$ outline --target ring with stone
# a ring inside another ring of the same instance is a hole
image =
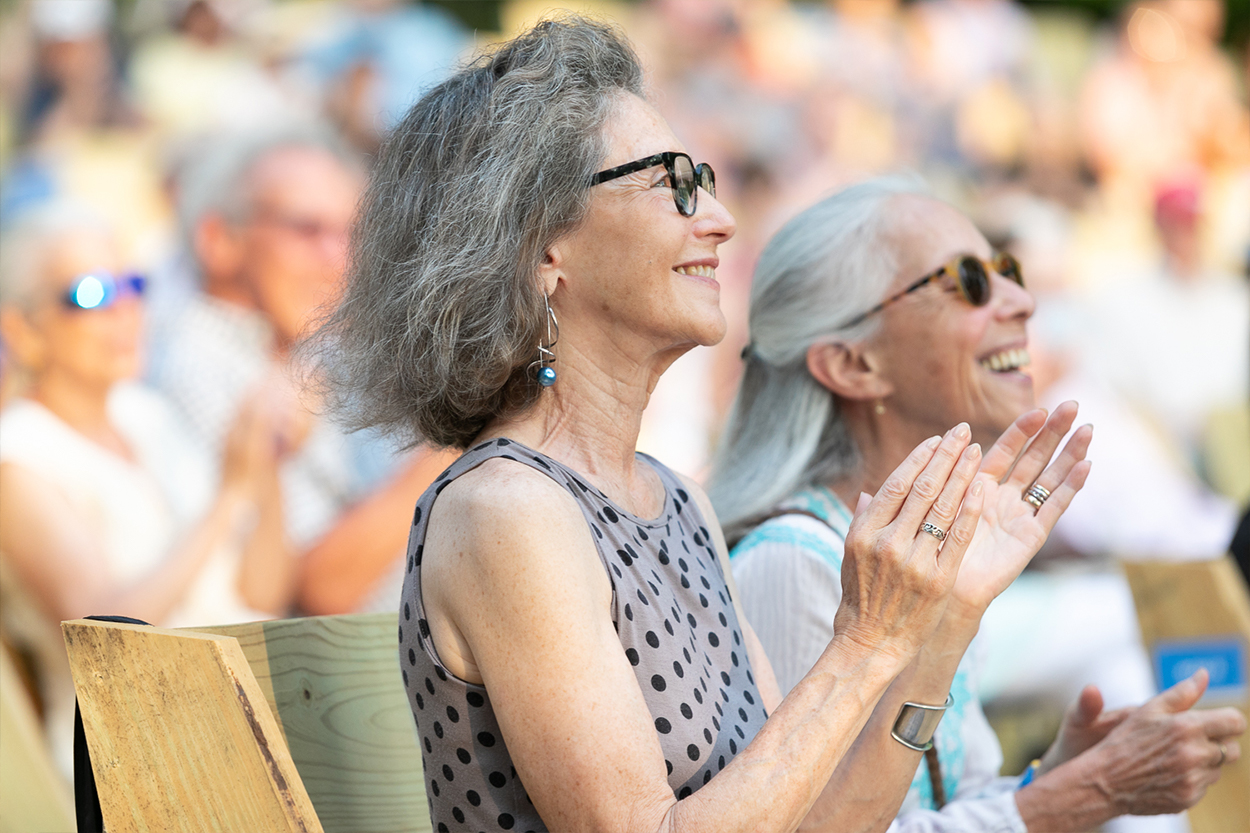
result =
[[[939,541],[944,541],[947,533],[939,527],[927,521],[922,524],[921,530],[936,538]]]

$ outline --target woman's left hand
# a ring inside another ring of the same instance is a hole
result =
[[[1085,483],[1091,464],[1084,459],[1093,433],[1091,425],[1077,429],[1054,462],[1050,462],[1057,446],[1076,418],[1076,402],[1064,402],[1046,419],[1045,410],[1037,409],[1020,416],[985,455],[978,477],[984,484],[984,506],[977,530],[962,562],[950,599],[955,613],[977,622],[991,602],[1016,578],[1041,547],[1056,522]],[[1027,490],[1036,483],[1051,492],[1039,509],[1023,498]]]

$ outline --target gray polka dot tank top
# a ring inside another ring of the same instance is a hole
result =
[[[439,662],[421,603],[421,561],[427,521],[433,502],[451,481],[489,459],[502,457],[534,468],[569,490],[581,508],[612,586],[612,619],[651,714],[666,761],[669,783],[678,798],[684,798],[711,780],[759,731],[767,717],[749,666],[738,620],[704,518],[673,472],[644,454],[638,457],[657,472],[666,490],[665,508],[658,518],[644,521],[621,509],[578,474],[554,460],[507,439],[494,439],[468,450],[441,475],[417,503],[410,536],[400,612],[399,644],[403,680],[418,729],[432,823],[436,831],[546,830],[514,768],[486,688],[457,679]],[[604,737],[604,748],[610,751],[612,739]]]

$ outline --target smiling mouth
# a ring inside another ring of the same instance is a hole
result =
[[[697,265],[693,266],[680,266],[673,269],[680,274],[691,276],[697,276],[711,279],[715,279],[715,268],[705,265]]]
[[[995,353],[979,361],[980,365],[993,372],[1007,372],[1016,371],[1031,364],[1027,348],[1012,348]]]

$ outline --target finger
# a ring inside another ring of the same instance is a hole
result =
[[[1093,434],[1093,425],[1086,424],[1076,429],[1069,438],[1063,449],[1051,464],[1038,476],[1035,483],[1043,487],[1049,492],[1053,492],[1075,465],[1086,457]]]
[[[895,528],[910,535],[920,527],[922,521],[938,499],[971,438],[971,432],[967,423],[960,423],[948,432],[929,461],[915,479],[894,524]],[[966,488],[971,478],[970,474],[961,491]]]
[[[1070,712],[1072,725],[1079,727],[1087,727],[1096,721],[1102,712],[1104,704],[1104,699],[1098,687],[1092,684],[1087,686],[1081,691]]]
[[[1224,759],[1220,765],[1224,766],[1232,764],[1241,758],[1241,747],[1239,742],[1235,740],[1226,740],[1222,742],[1224,754]]]
[[[871,529],[881,529],[893,521],[911,490],[913,483],[933,456],[942,441],[941,437],[935,436],[916,447],[883,483],[870,503],[857,520]]]
[[[1077,406],[1075,402],[1067,401],[1058,406],[1022,455],[1004,482],[1017,487],[1023,490],[1033,483],[1049,462],[1060,441],[1069,431],[1077,415]]]
[[[980,444],[974,443],[965,448],[932,507],[925,518],[925,522],[937,527],[944,533],[948,533],[974,477],[977,475],[981,458]],[[942,543],[940,539],[922,528],[921,534],[933,540],[934,550]]]
[[[1082,460],[1073,466],[1062,484],[1052,492],[1041,508],[1037,510],[1036,515],[1047,535],[1054,526],[1058,519],[1068,507],[1077,493],[1084,485],[1092,467],[1092,462],[1088,460]]]
[[[1154,706],[1172,713],[1178,713],[1190,709],[1199,700],[1206,689],[1209,678],[1209,674],[1205,668],[1201,668],[1188,678],[1177,683],[1150,700],[1144,708]]]
[[[1047,410],[1038,408],[1021,415],[1012,424],[999,438],[984,456],[981,472],[997,481],[1001,481],[1011,469],[1033,435],[1037,433],[1045,422]]]
[[[958,516],[953,523],[943,544],[937,555],[939,568],[950,581],[954,580],[964,556],[976,530],[984,504],[984,485],[979,477],[966,492]]]
[[[1230,707],[1194,712],[1198,716],[1205,732],[1208,737],[1217,740],[1242,735],[1246,729],[1246,719],[1239,710]]]
[[[858,516],[864,512],[871,501],[872,496],[861,490],[853,516]]]

